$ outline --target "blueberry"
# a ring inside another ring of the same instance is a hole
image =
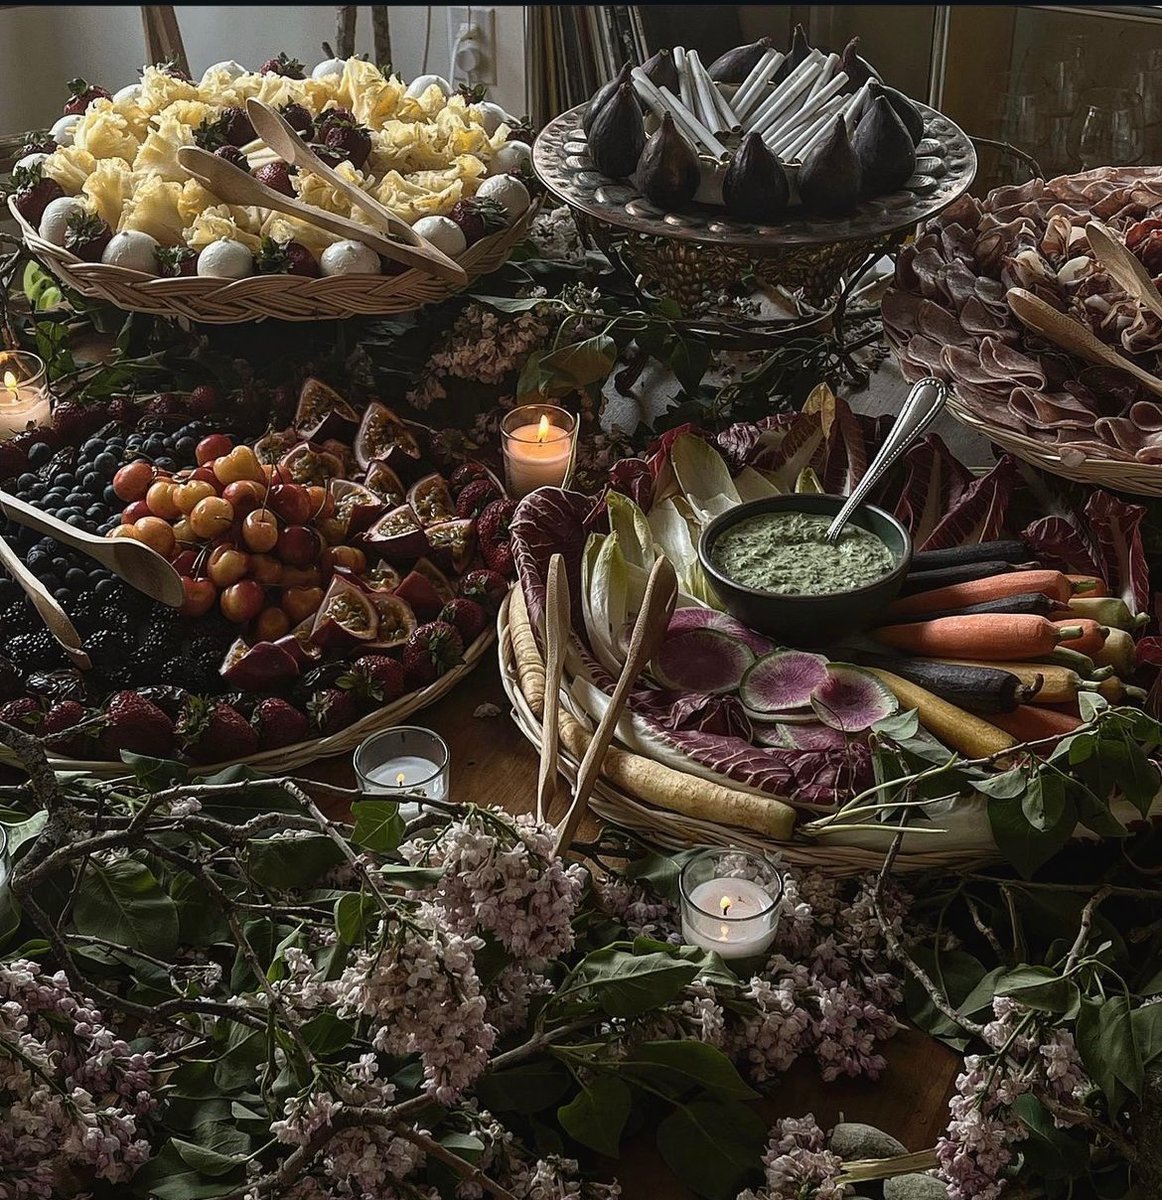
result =
[[[73,598],[72,594],[68,588],[61,587],[54,590],[53,594],[58,603],[63,606],[68,604]]]
[[[83,569],[76,567],[72,567],[66,573],[64,579],[66,585],[76,590],[85,589],[88,585],[88,575]]]
[[[101,599],[105,599],[109,598],[115,594],[117,590],[117,583],[112,579],[103,579],[95,585],[94,592]]]
[[[173,471],[177,469],[177,463],[175,459],[167,455],[163,455],[155,459],[155,465],[160,469],[168,471]]]
[[[36,468],[46,465],[52,456],[52,449],[46,442],[36,442],[29,448],[28,455],[28,460],[30,465]]]
[[[111,475],[111,474],[117,470],[119,463],[115,455],[106,451],[94,457],[93,465],[97,470]]]
[[[119,505],[121,502],[111,484],[104,488],[102,495],[102,499],[105,504],[111,507]]]
[[[85,510],[85,514],[88,519],[94,522],[101,523],[108,519],[108,510],[105,505],[98,503],[94,503]]]
[[[30,472],[25,472],[18,477],[17,482],[17,488],[21,493],[30,491],[38,482],[36,475]]]
[[[50,571],[41,574],[40,577],[42,583],[48,590],[53,591],[62,586],[60,578],[55,574]]]
[[[180,438],[175,442],[174,449],[179,456],[184,459],[192,460],[195,454],[197,444],[199,439],[193,436],[185,436]]]

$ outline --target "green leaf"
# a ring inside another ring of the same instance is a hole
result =
[[[585,1146],[608,1157],[617,1157],[622,1134],[632,1106],[632,1095],[628,1086],[614,1075],[597,1075],[570,1103],[557,1108],[557,1116],[560,1124],[571,1137]]]
[[[341,1019],[329,1011],[324,1011],[319,1013],[304,1024],[301,1031],[305,1042],[314,1053],[323,1057],[336,1053],[350,1043],[354,1035],[354,1024]]]
[[[1066,800],[1065,785],[1060,775],[1036,771],[1028,780],[1028,785],[1021,796],[1022,813],[1033,828],[1042,832],[1057,825],[1063,816]]]
[[[1057,1128],[1050,1114],[1034,1096],[1027,1094],[1015,1098],[1012,1108],[1024,1127],[1028,1136],[1021,1148],[1024,1156],[1023,1169],[1050,1180],[1071,1180],[1086,1175],[1089,1157],[1088,1141],[1083,1131]]]
[[[347,892],[335,902],[334,915],[336,930],[341,941],[349,947],[361,944],[369,924],[379,907],[372,897],[359,893]]]
[[[477,295],[472,296],[473,301],[480,303],[504,313],[519,314],[531,311],[537,307],[543,305],[547,302],[544,297],[526,299],[495,296]]]
[[[1025,878],[1029,878],[1046,862],[1065,846],[1076,824],[1076,803],[1068,796],[1056,823],[1042,830],[1034,828],[1025,816],[1021,799],[1014,797],[1005,799],[991,798],[988,804],[990,827],[998,848],[1005,857]]]
[[[1011,997],[1030,1007],[1041,1011],[1061,1014],[1067,1017],[1076,1015],[1080,1001],[1080,992],[1072,980],[1062,978],[1049,968],[1040,966],[1021,966],[1004,975],[997,983],[996,991],[998,995]]]
[[[550,393],[571,391],[606,380],[617,358],[617,347],[613,338],[606,334],[600,333],[581,341],[558,347],[541,358],[539,368],[542,374],[548,376]]]
[[[1098,744],[1098,739],[1092,731],[1085,731],[1061,740],[1055,749],[1053,757],[1063,752],[1070,766],[1075,766],[1087,761],[1097,752]]]
[[[1162,1055],[1162,1004],[1154,1003],[1135,1008],[1131,1011],[1130,1018],[1135,1040],[1138,1046],[1143,1068],[1147,1067]]]
[[[287,838],[253,839],[247,843],[247,863],[250,876],[259,886],[282,892],[312,883],[344,860],[342,850],[328,837],[322,834],[315,836]]]
[[[199,1128],[200,1135],[204,1130],[207,1136],[197,1143],[176,1138],[172,1138],[172,1144],[183,1162],[203,1175],[217,1177],[229,1173],[247,1161],[250,1156],[250,1139],[244,1134],[230,1126],[215,1125],[212,1129],[204,1126]]]
[[[648,1042],[638,1046],[622,1066],[624,1070],[636,1075],[642,1067],[648,1077],[675,1080],[685,1091],[694,1085],[702,1087],[719,1098],[743,1100],[756,1098],[758,1094],[742,1078],[729,1058],[715,1047],[702,1042],[669,1040]]]
[[[691,850],[667,854],[649,851],[629,862],[623,872],[627,879],[642,882],[659,895],[675,903],[679,900],[678,882],[682,867],[700,852]]]
[[[1107,1096],[1112,1107],[1120,1102],[1119,1083],[1135,1095],[1140,1093],[1144,1073],[1142,1057],[1127,998],[1119,995],[1100,1003],[1088,1000],[1083,1003],[1078,1014],[1075,1036],[1079,1052],[1087,1071]]]
[[[229,926],[224,915],[202,882],[187,871],[176,871],[171,878],[170,891],[178,910],[180,942],[185,945],[206,947],[229,940]]]
[[[7,839],[8,854],[14,859],[18,850],[22,844],[37,837],[42,830],[47,820],[47,810],[41,810],[26,819],[10,823],[2,822]]]
[[[355,823],[352,841],[368,850],[380,853],[390,853],[397,848],[403,835],[404,823],[399,814],[397,802],[385,800],[360,800],[352,803],[352,811],[355,817]]]
[[[609,1016],[630,1017],[658,1008],[675,998],[682,988],[699,975],[699,965],[666,953],[656,952],[636,956],[616,944],[591,953],[570,974],[562,988],[584,987]]]
[[[673,346],[668,358],[668,365],[681,386],[688,393],[695,393],[710,364],[711,354],[709,347],[704,341],[674,337]]]
[[[766,1124],[753,1110],[737,1102],[697,1101],[677,1108],[658,1125],[657,1146],[668,1166],[686,1185],[708,1200],[733,1200],[744,1187],[758,1179],[767,1133]]]
[[[557,1059],[546,1057],[525,1063],[510,1069],[485,1075],[475,1086],[474,1090],[481,1103],[490,1110],[531,1114],[557,1104],[569,1090],[572,1084],[572,1075]]]
[[[237,1188],[237,1183],[227,1178],[208,1178],[195,1170],[191,1170],[173,1143],[169,1141],[160,1153],[143,1165],[133,1176],[129,1188],[136,1197],[147,1197],[151,1200],[209,1200],[213,1197],[222,1196]]]
[[[172,898],[164,892],[150,870],[136,859],[124,858],[105,865],[90,861],[86,870],[73,911],[74,926],[79,933],[101,938],[160,957],[169,957],[177,949],[179,928],[178,912]]]
[[[438,883],[445,873],[444,868],[427,868],[402,864],[383,864],[378,871],[378,877],[385,883],[409,889],[421,890],[429,888]]]
[[[965,1011],[962,1006],[980,985],[985,973],[984,965],[974,955],[962,950],[947,950],[937,953],[931,945],[918,945],[913,950],[913,956],[918,965],[927,972],[956,1010]],[[951,1021],[935,1007],[925,988],[908,974],[905,978],[905,993],[908,1015],[918,1027],[951,1045],[962,1048],[969,1043],[963,1027]]]
[[[1107,701],[1096,691],[1081,690],[1078,694],[1079,713],[1083,722],[1089,723],[1094,720],[1097,715],[1109,708]]]
[[[1149,814],[1153,802],[1158,795],[1162,777],[1156,764],[1149,759],[1141,748],[1126,735],[1123,742],[1126,756],[1119,778],[1120,789],[1125,798],[1145,817]]]
[[[485,1148],[484,1143],[474,1135],[455,1131],[451,1131],[441,1135],[438,1140],[440,1144],[471,1163],[479,1159]]]
[[[975,790],[994,799],[1009,800],[1022,796],[1029,784],[1029,774],[1025,769],[1020,767],[972,781],[972,785]]]
[[[123,750],[120,757],[132,771],[138,784],[147,790],[158,791],[173,785],[189,781],[189,770],[185,765],[177,761],[146,756]]]

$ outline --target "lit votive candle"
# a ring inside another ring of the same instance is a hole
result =
[[[502,444],[507,488],[511,497],[520,498],[542,486],[559,487],[564,485],[571,473],[576,433],[576,418],[560,406],[531,404],[519,407],[507,413],[502,422]]]
[[[9,438],[26,429],[29,424],[48,424],[50,416],[49,402],[45,384],[46,375],[44,362],[36,355],[23,351],[2,351],[0,355],[0,440]]]
[[[741,959],[759,956],[768,950],[776,935],[783,888],[782,876],[766,859],[746,851],[711,848],[697,855],[684,866],[679,878],[683,942],[718,953],[723,959]]]
[[[369,795],[396,796],[414,801],[441,800],[447,796],[449,772],[449,750],[444,740],[431,730],[409,726],[398,726],[370,735],[357,747],[353,762],[360,791]]]

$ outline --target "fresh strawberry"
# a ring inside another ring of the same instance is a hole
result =
[[[310,142],[310,148],[323,163],[333,168],[337,168],[342,163],[348,160],[346,154],[335,148],[320,142]]]
[[[108,419],[106,408],[81,404],[75,401],[64,401],[55,405],[52,411],[52,425],[61,442],[76,446],[97,431]]]
[[[477,569],[462,576],[459,586],[460,595],[479,603],[490,615],[495,616],[508,592],[508,582],[501,574],[489,569]]]
[[[156,69],[172,78],[185,82],[193,82],[187,70],[182,67],[173,59],[168,59],[154,64]]]
[[[39,701],[30,697],[23,697],[6,702],[0,708],[0,723],[12,726],[25,732],[37,731],[43,719],[43,714]]]
[[[114,758],[118,758],[122,750],[153,757],[165,757],[172,753],[174,745],[174,723],[160,708],[134,691],[123,691],[112,694],[107,704],[105,715],[106,719],[102,743],[104,750]]]
[[[466,460],[458,466],[449,478],[449,485],[454,495],[458,495],[461,490],[473,481],[489,478],[489,472],[483,464],[473,460]]]
[[[175,416],[182,412],[182,404],[180,399],[175,393],[167,391],[158,394],[149,400],[145,410],[148,415],[167,417]]]
[[[24,141],[17,158],[36,153],[51,154],[58,148],[57,144],[49,129],[28,131],[21,135]]]
[[[202,384],[195,387],[190,393],[187,404],[188,411],[195,417],[205,417],[219,410],[221,403],[221,394],[218,388],[212,384]]]
[[[208,118],[200,123],[193,131],[194,142],[200,148],[214,152],[228,144],[224,127],[221,118]]]
[[[251,722],[257,732],[259,749],[264,750],[276,749],[306,740],[309,733],[309,720],[303,712],[282,698],[272,697],[260,702],[252,713]]]
[[[249,116],[244,108],[237,106],[231,106],[223,110],[219,118],[222,133],[227,143],[236,147],[241,147],[254,140],[256,136],[254,128]]]
[[[63,108],[63,113],[67,115],[83,114],[92,100],[103,98],[110,98],[110,92],[102,86],[91,84],[81,78],[75,78],[66,82],[71,96]]]
[[[494,501],[485,508],[478,521],[477,534],[482,556],[487,566],[505,576],[510,576],[514,570],[514,563],[509,526],[516,507],[515,501],[503,498]]]
[[[64,195],[63,189],[56,181],[43,175],[41,166],[37,165],[30,167],[21,167],[13,170],[12,181],[16,189],[13,195],[14,206],[27,221],[34,226],[38,226],[45,207],[53,200]]]
[[[51,739],[50,748],[57,753],[76,757],[83,756],[88,748],[84,732],[70,732],[87,719],[89,714],[83,705],[73,700],[62,700],[54,705],[45,716],[38,730],[39,736],[43,739]]]
[[[286,122],[305,140],[309,141],[314,135],[314,120],[308,109],[303,105],[291,101],[278,110]]]
[[[448,214],[450,219],[460,226],[469,246],[485,237],[508,226],[507,211],[498,202],[487,199],[468,198],[457,202]]]
[[[278,160],[262,166],[253,172],[255,179],[276,191],[293,198],[296,194],[291,181],[291,176],[298,172],[291,165],[282,160]]]
[[[356,124],[357,120],[353,112],[348,109],[336,106],[325,110],[321,113],[317,121],[317,126],[321,130],[332,122],[343,124]]]
[[[456,628],[443,620],[435,620],[420,626],[413,631],[403,650],[403,664],[409,682],[416,686],[423,686],[432,682],[463,659],[463,640]]]
[[[78,257],[86,261],[98,261],[112,237],[112,231],[107,223],[95,214],[83,212],[74,212],[66,222],[65,248]]]
[[[453,625],[461,636],[465,644],[471,643],[482,633],[489,621],[484,609],[477,601],[464,597],[457,597],[447,602],[439,614],[439,619]]]
[[[405,689],[405,670],[398,661],[385,655],[365,655],[355,661],[348,672],[338,678],[337,683],[339,687],[350,691],[362,701],[378,706],[391,703],[402,695]]]
[[[501,491],[493,480],[485,478],[471,480],[460,492],[456,501],[456,518],[471,518],[478,517],[490,503],[501,497]]]
[[[160,273],[166,277],[191,276],[196,274],[198,253],[190,247],[184,246],[158,248],[156,252]]]
[[[140,410],[133,397],[121,394],[110,397],[106,413],[109,420],[123,426],[135,424]]]
[[[279,53],[278,55],[267,60],[259,69],[259,74],[275,74],[297,80],[304,80],[304,64],[296,59],[290,58],[284,53]]]
[[[257,751],[259,743],[258,735],[243,715],[227,702],[192,696],[184,708],[178,722],[177,731],[185,752],[193,761],[201,763],[228,761],[249,756]]]
[[[307,706],[313,722],[318,731],[326,737],[348,727],[358,719],[360,712],[358,701],[350,691],[337,687],[323,688],[313,695]]]
[[[313,254],[302,243],[291,240],[279,242],[269,237],[264,237],[255,260],[256,269],[259,273],[272,274],[290,274],[302,276],[315,277],[320,274],[320,268]]]
[[[215,156],[223,159],[239,169],[249,173],[250,169],[247,157],[238,147],[231,145],[225,145],[213,150]]]
[[[321,141],[326,145],[342,153],[357,169],[363,165],[371,151],[372,145],[370,131],[358,122],[348,110],[336,108],[324,111],[319,117],[318,128]]]

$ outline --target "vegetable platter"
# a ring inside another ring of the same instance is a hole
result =
[[[528,229],[537,207],[528,188],[529,135],[499,106],[459,92],[437,75],[406,82],[359,58],[326,60],[308,74],[302,64],[279,54],[253,70],[231,61],[214,64],[196,81],[169,64],[145,67],[140,80],[116,91],[75,79],[63,115],[51,129],[32,136],[15,165],[9,207],[30,250],[59,278],[85,296],[106,300],[124,309],[218,324],[260,319],[309,320],[402,312],[445,299],[501,265]],[[444,256],[445,274],[380,255],[367,241],[379,233],[384,254],[410,236]],[[282,121],[287,161],[255,134],[255,102]],[[203,154],[210,173],[190,174],[190,152]]]
[[[76,670],[12,578],[0,578],[0,618],[6,635],[0,657],[0,720],[40,736],[56,768],[122,774],[127,758],[180,759],[197,775],[235,764],[281,772],[327,756],[350,753],[369,732],[397,723],[447,693],[486,655],[494,639],[493,622],[514,570],[507,526],[515,506],[487,465],[452,453],[434,430],[402,420],[376,397],[349,399],[314,377],[303,382],[293,414],[271,399],[285,427],[248,429],[244,399],[229,404],[213,385],[155,396],[137,410],[122,398],[89,407],[59,400],[48,425],[0,443],[0,475],[7,493],[70,527],[143,543],[167,560],[180,583],[181,607],[168,607],[133,589],[95,561],[27,524],[8,524],[5,534],[30,571],[73,621],[91,668]],[[251,416],[265,423],[272,413],[264,403]]]
[[[730,428],[715,438],[688,427],[666,435],[648,458],[618,462],[602,502],[560,489],[543,489],[521,502],[511,522],[519,582],[500,616],[502,674],[523,732],[537,742],[544,701],[544,654],[539,641],[548,559],[562,553],[570,584],[573,624],[561,693],[562,768],[572,772],[607,704],[650,566],[663,553],[675,567],[681,591],[666,638],[632,694],[591,804],[599,816],[671,846],[722,842],[778,850],[790,861],[853,872],[872,869],[902,830],[899,863],[907,867],[957,866],[1004,855],[1030,871],[1073,837],[1115,837],[1162,808],[1156,751],[1162,741],[1148,688],[1162,643],[1142,634],[1151,595],[1140,530],[1144,510],[1097,491],[1077,510],[1010,458],[976,478],[932,434],[910,449],[870,497],[910,528],[917,553],[904,590],[880,626],[817,652],[776,646],[717,609],[695,551],[700,526],[738,502],[785,491],[847,493],[864,471],[884,420],[859,417],[821,386],[798,414]]]

